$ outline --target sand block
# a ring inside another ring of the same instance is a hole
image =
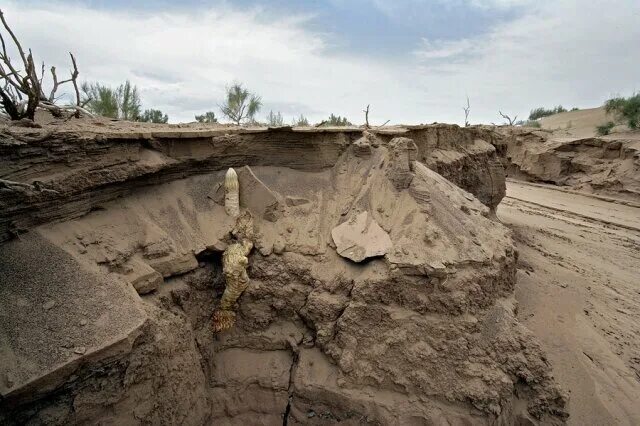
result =
[[[133,269],[131,273],[126,277],[140,295],[149,293],[157,289],[163,282],[163,278],[161,274],[143,262],[136,259],[131,262],[131,265]]]
[[[387,232],[383,230],[373,218],[365,211],[356,216],[350,220],[343,223],[334,228],[331,233],[338,254],[355,262],[361,262],[367,258],[385,255],[392,246],[391,240]]]
[[[80,366],[122,356],[130,352],[134,341],[147,318],[138,295],[131,286],[110,276],[99,275],[84,268],[66,252],[55,246],[38,234],[34,232],[0,246],[0,338],[0,396],[9,400],[31,399],[50,391],[65,382]]]
[[[411,163],[417,158],[417,147],[413,140],[405,137],[396,137],[389,142],[389,146],[391,154],[391,166],[389,169],[389,177],[393,183],[396,189],[400,190],[408,188],[413,178],[413,174],[411,168]]]
[[[282,424],[282,419],[281,415],[286,409],[289,397],[288,391],[290,380],[290,372],[294,361],[289,350],[280,350],[260,352],[255,350],[243,348],[230,348],[216,354],[211,366],[212,372],[211,382],[213,386],[211,392],[212,410],[211,417],[224,424],[255,424],[255,418],[242,415],[247,412],[259,412],[261,417],[260,424]],[[243,407],[242,411],[236,410],[239,404]],[[229,422],[228,417],[233,417],[233,421]]]
[[[198,262],[193,253],[185,253],[181,254],[175,253],[171,253],[170,255],[162,258],[149,260],[149,265],[164,277],[169,277],[186,273],[198,268]]]
[[[310,202],[310,200],[306,198],[290,196],[286,196],[286,205],[291,207],[295,207],[303,205],[311,203]]]

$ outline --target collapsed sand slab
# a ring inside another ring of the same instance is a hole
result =
[[[2,327],[0,354],[0,396],[12,402],[33,399],[57,388],[82,366],[110,359],[121,359],[131,351],[135,339],[139,336],[146,317],[136,293],[123,283],[86,268],[69,255],[35,232],[22,238],[0,246],[0,274],[2,281],[0,288],[0,320]]]
[[[338,254],[355,262],[361,262],[366,259],[385,255],[392,246],[391,240],[388,235],[367,212],[362,212],[353,218],[337,226],[331,232],[333,240]]]

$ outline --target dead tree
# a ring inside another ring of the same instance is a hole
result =
[[[467,106],[465,107],[463,107],[463,109],[465,113],[465,127],[471,126],[468,120],[470,112],[470,103],[468,95],[467,97]]]
[[[362,111],[365,113],[365,129],[369,129],[371,128],[368,117],[369,115],[370,105],[368,104],[365,110]],[[378,127],[382,127],[389,123],[390,121],[391,120],[387,120],[382,125],[376,126]]]
[[[80,112],[90,115],[82,106],[77,83],[77,79],[79,74],[75,57],[70,53],[73,69],[69,78],[59,82],[55,66],[50,69],[53,81],[52,91],[46,96],[42,85],[45,75],[45,66],[43,62],[39,74],[30,48],[25,52],[17,37],[8,24],[0,8],[0,20],[5,31],[8,35],[7,41],[0,27],[0,103],[8,116],[13,120],[19,120],[25,118],[33,120],[37,108],[42,108],[48,110],[56,116],[61,116],[63,111],[73,111],[78,117]],[[56,92],[61,85],[70,82],[74,85],[76,96],[75,105],[61,106],[55,105],[56,97]],[[7,42],[12,42],[22,64],[16,67],[9,56],[7,48]]]
[[[518,116],[516,115],[513,119],[499,111],[499,114],[506,120],[507,120],[509,126],[513,126],[516,121]]]
[[[366,129],[370,128],[369,123],[368,117],[369,115],[369,109],[370,105],[367,105],[366,109],[362,111],[365,113],[365,127]]]

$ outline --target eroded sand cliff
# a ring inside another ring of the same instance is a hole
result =
[[[563,424],[566,398],[554,382],[549,365],[533,336],[515,320],[514,288],[517,256],[509,230],[494,219],[493,210],[504,194],[504,173],[488,130],[439,125],[366,131],[359,129],[170,129],[152,126],[139,131],[5,128],[0,147],[2,264],[1,319],[0,421],[10,423],[89,423],[236,424],[329,423],[428,424]],[[214,335],[210,319],[224,288],[220,255],[231,241],[236,220],[225,213],[221,188],[227,167],[238,168],[241,209],[251,216],[255,248],[249,256],[250,285],[239,300],[237,324],[231,330]],[[370,251],[366,237],[357,248],[376,256],[362,259],[336,252],[335,228],[343,224],[358,226],[358,219],[380,227],[392,244]]]

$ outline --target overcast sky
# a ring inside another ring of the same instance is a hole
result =
[[[58,67],[59,73],[68,66],[67,51],[72,51],[77,57],[82,79],[116,85],[128,79],[140,88],[144,108],[158,108],[169,114],[171,122],[193,121],[194,115],[212,109],[218,114],[225,86],[238,80],[263,97],[264,107],[258,118],[262,118],[271,110],[282,112],[287,122],[300,113],[317,122],[331,113],[346,116],[355,124],[364,121],[363,107],[371,103],[371,123],[398,123],[463,122],[467,94],[471,101],[471,123],[501,122],[498,110],[524,118],[536,106],[595,107],[614,94],[628,95],[640,88],[640,0],[339,0],[295,1],[291,0],[189,1],[60,1],[2,0],[2,10],[17,34],[38,58]]]

